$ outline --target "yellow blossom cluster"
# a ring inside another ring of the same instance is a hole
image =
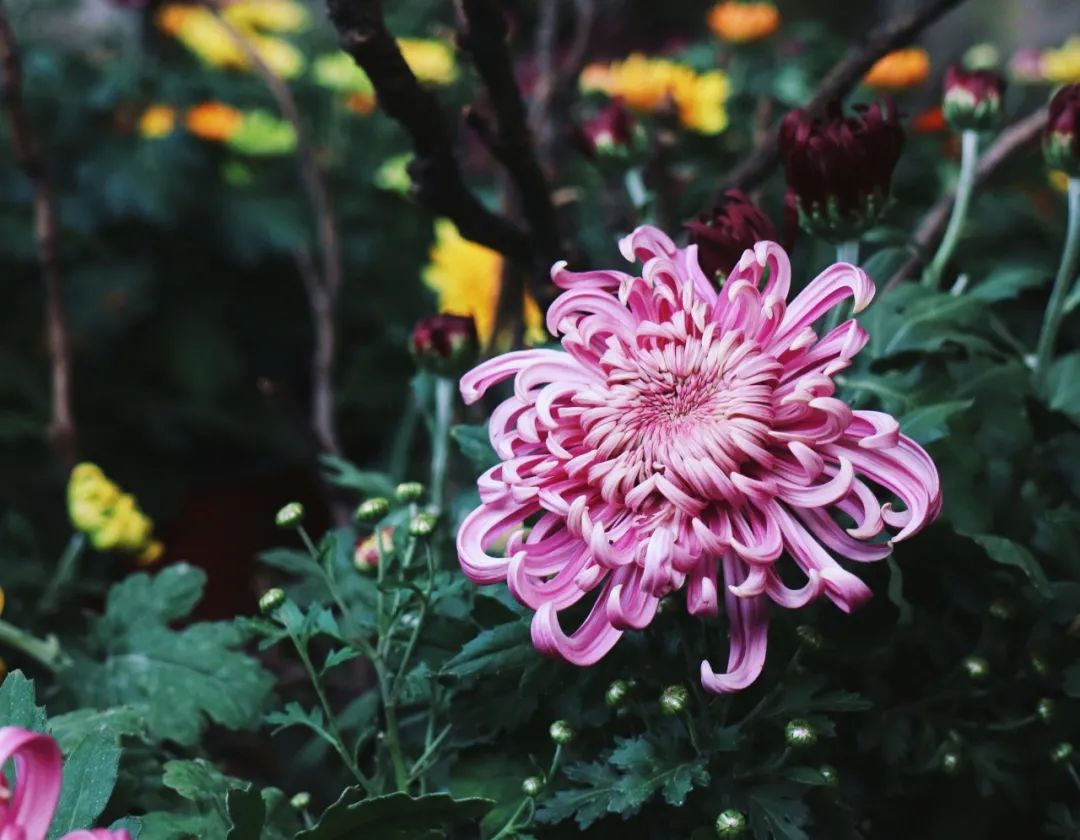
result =
[[[489,346],[494,336],[495,320],[502,279],[503,259],[497,252],[463,238],[454,224],[442,218],[435,225],[435,239],[430,252],[430,261],[424,273],[424,281],[438,296],[438,309],[442,313],[473,317],[480,342],[485,346]],[[526,343],[542,344],[546,338],[542,314],[535,300],[526,294],[523,313]]]
[[[250,70],[250,58],[245,50],[237,41],[230,27],[250,45],[251,49],[274,73],[285,78],[292,78],[304,71],[305,61],[302,53],[281,35],[298,32],[308,24],[307,8],[294,0],[238,0],[223,6],[216,12],[202,5],[189,3],[167,3],[157,12],[157,23],[161,30],[181,43],[205,63],[213,67]]]
[[[1041,53],[1041,68],[1043,77],[1048,81],[1059,84],[1071,84],[1080,83],[1080,36],[1072,36],[1059,48],[1048,49]]]
[[[651,113],[665,107],[673,107],[684,127],[703,134],[718,134],[728,126],[726,103],[729,92],[728,75],[718,70],[699,73],[691,68],[668,59],[650,57],[636,52],[624,60],[608,64],[591,64],[583,70],[580,81],[583,91],[599,91],[611,97],[619,97],[638,112]]]
[[[162,543],[153,538],[153,522],[140,510],[134,496],[124,492],[104,474],[96,464],[82,463],[73,468],[67,490],[69,516],[74,528],[88,536],[94,548],[104,551],[117,551],[134,556],[139,565],[151,565],[161,557],[164,549]]]

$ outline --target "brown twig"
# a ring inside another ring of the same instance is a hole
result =
[[[842,98],[851,91],[874,63],[884,54],[910,43],[919,33],[964,0],[928,0],[914,10],[903,13],[872,30],[859,45],[852,47],[844,57],[834,65],[821,81],[813,97],[805,107],[810,114],[821,114],[831,101]],[[726,191],[733,188],[749,190],[767,177],[779,162],[778,136],[774,132],[752,154],[729,172],[717,192],[718,199]]]
[[[319,445],[324,451],[340,456],[342,452],[334,412],[334,379],[336,363],[337,327],[335,316],[343,283],[343,270],[338,226],[327,186],[317,163],[315,150],[309,138],[296,101],[287,84],[265,62],[246,37],[221,14],[217,0],[207,0],[207,5],[266,85],[284,118],[291,124],[297,139],[296,157],[302,182],[315,216],[320,258],[317,267],[307,253],[297,254],[297,262],[311,311],[314,339],[312,362],[311,427]]]
[[[525,265],[531,264],[533,249],[529,234],[519,226],[487,209],[466,186],[455,153],[455,139],[433,95],[422,87],[406,63],[394,38],[385,25],[381,0],[327,0],[329,15],[339,34],[341,46],[367,74],[375,90],[381,107],[390,117],[401,124],[410,136],[416,156],[409,170],[417,196],[434,212],[454,222],[462,236],[499,252]]]
[[[0,65],[3,69],[2,100],[7,114],[16,158],[32,185],[34,196],[33,200],[35,241],[45,294],[45,320],[51,367],[51,416],[47,434],[58,461],[63,468],[70,469],[77,461],[77,435],[72,403],[71,347],[63,298],[63,283],[59,257],[58,228],[55,200],[46,162],[26,115],[22,95],[23,74],[20,54],[3,4],[0,0]]]
[[[949,193],[941,198],[931,209],[920,224],[908,246],[912,253],[881,289],[881,296],[885,295],[918,270],[930,255],[930,251],[936,244],[949,220],[956,193]],[[976,171],[975,186],[979,186],[1008,159],[1018,150],[1038,137],[1046,123],[1048,110],[1044,107],[1016,122],[1002,132],[998,138],[979,159]]]

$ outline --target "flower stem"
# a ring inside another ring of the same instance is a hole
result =
[[[49,612],[56,608],[68,585],[75,576],[78,568],[78,562],[86,543],[85,535],[81,532],[76,532],[70,538],[58,562],[57,567],[47,587],[40,600],[38,610],[44,612]]]
[[[56,672],[70,664],[70,660],[63,651],[57,639],[53,636],[41,639],[5,621],[0,620],[0,644],[13,648],[40,663],[51,671]]]
[[[437,510],[442,511],[449,451],[449,437],[454,402],[455,384],[451,378],[437,376],[435,384],[435,420],[432,447],[431,476],[431,485],[432,503]]]
[[[933,259],[923,276],[923,286],[936,290],[940,284],[942,274],[956,247],[968,210],[976,178],[978,157],[978,132],[966,129],[962,134],[961,168],[956,189],[956,196],[947,228],[940,245]]]
[[[1080,256],[1080,177],[1071,177],[1068,182],[1068,214],[1066,239],[1057,275],[1045,313],[1037,347],[1036,370],[1039,377],[1044,378],[1053,352],[1054,346],[1064,313],[1064,303],[1071,283],[1076,275]]]

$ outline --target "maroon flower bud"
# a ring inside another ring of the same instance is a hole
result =
[[[624,154],[631,148],[636,137],[637,125],[632,115],[620,98],[614,98],[596,116],[582,123],[579,134],[579,143],[584,153],[591,158],[613,155]]]
[[[737,263],[745,250],[762,240],[779,240],[778,234],[771,220],[740,190],[728,190],[710,214],[703,214],[683,225],[689,232],[689,243],[698,246],[698,262],[708,278],[713,279],[726,276]]]
[[[984,130],[995,127],[1000,121],[1005,88],[1005,79],[995,72],[987,70],[968,71],[954,65],[949,67],[945,77],[942,107],[945,118],[953,128],[960,131],[969,130]]]
[[[1048,118],[1043,145],[1045,159],[1051,168],[1062,170],[1071,177],[1080,177],[1080,84],[1073,84],[1062,87],[1050,101]]]
[[[440,314],[421,319],[414,327],[411,338],[411,350],[417,365],[424,370],[443,376],[455,376],[469,368],[477,358],[479,346],[475,323],[472,317],[447,314]]]
[[[780,125],[780,152],[789,187],[794,193],[800,224],[808,232],[834,242],[845,241],[856,237],[874,224],[884,210],[889,194],[892,174],[902,149],[904,138],[895,107],[889,102],[857,107],[855,115],[845,116],[839,103],[833,102],[823,118],[814,118],[801,109],[790,112]]]

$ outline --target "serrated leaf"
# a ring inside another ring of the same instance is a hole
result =
[[[953,416],[971,407],[974,403],[973,399],[950,401],[918,407],[899,418],[900,427],[904,434],[923,444],[930,443],[947,435],[947,421]]]
[[[340,798],[324,812],[315,826],[296,835],[296,840],[350,840],[359,836],[367,840],[407,840],[421,833],[449,826],[480,820],[494,804],[491,800],[478,798],[456,799],[444,792],[413,797],[401,792],[365,799],[362,790],[354,787],[346,789]]]
[[[471,677],[483,673],[497,673],[507,669],[518,668],[535,659],[536,654],[531,645],[529,626],[526,622],[511,622],[484,630],[468,643],[442,667],[441,673],[461,678]]]
[[[799,787],[783,784],[768,784],[755,786],[746,794],[750,805],[749,813],[750,823],[756,837],[778,840],[809,840],[809,836],[803,829],[810,824],[810,809],[801,799]]]
[[[361,470],[345,459],[325,453],[320,456],[324,477],[334,485],[355,490],[368,497],[393,497],[394,484],[386,474],[378,472]]]
[[[27,679],[21,670],[16,670],[7,675],[0,686],[0,726],[14,726],[33,731],[42,732],[46,731],[46,713],[44,708],[37,705],[34,681]]]
[[[613,790],[619,779],[619,774],[607,764],[579,763],[565,768],[563,774],[569,781],[577,783],[577,787],[559,789],[546,799],[538,809],[536,819],[541,822],[552,824],[573,818],[583,831],[607,814]]]
[[[499,457],[490,442],[488,429],[486,425],[457,425],[451,428],[450,434],[457,444],[463,454],[478,472],[486,470],[500,461]]]
[[[1039,594],[1048,598],[1052,594],[1049,581],[1041,565],[1026,547],[1006,538],[988,534],[963,534],[980,546],[991,560],[1000,564],[1014,567],[1023,571]]]
[[[1029,289],[1038,287],[1046,282],[1045,273],[1038,268],[1026,265],[1008,266],[994,271],[982,281],[973,285],[965,294],[989,302],[996,302],[1013,299]]]
[[[199,623],[174,631],[167,623],[187,615],[201,595],[205,573],[186,564],[176,564],[152,577],[143,573],[133,574],[110,590],[104,615],[91,620],[91,656],[79,656],[75,666],[63,676],[83,705],[98,708],[126,705],[138,711],[145,719],[150,736],[187,745],[197,744],[209,720],[237,730],[257,726],[274,680],[256,660],[235,649],[248,639],[245,631],[234,623]]]
[[[115,739],[106,734],[90,733],[65,756],[61,797],[48,836],[51,840],[73,831],[92,827],[96,819],[104,810],[116,784],[121,750]]]

